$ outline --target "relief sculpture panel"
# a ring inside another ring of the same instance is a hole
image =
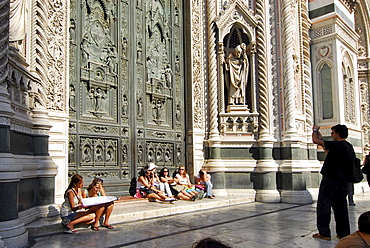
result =
[[[172,1],[146,0],[136,1],[86,0],[80,1],[72,0],[70,7],[70,74],[69,90],[70,134],[74,137],[69,144],[69,166],[70,174],[79,173],[88,177],[100,176],[117,185],[129,182],[131,178],[137,176],[137,171],[148,162],[155,162],[159,165],[174,166],[184,162],[183,150],[184,142],[184,82],[182,61],[183,57],[182,2],[178,0]]]

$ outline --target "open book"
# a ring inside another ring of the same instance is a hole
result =
[[[86,206],[91,206],[98,205],[106,203],[120,199],[118,198],[120,197],[112,196],[100,196],[102,197],[97,197],[83,198],[82,201],[83,205]]]

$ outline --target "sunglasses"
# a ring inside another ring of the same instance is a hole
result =
[[[162,171],[165,172],[170,172],[166,170],[167,171]]]
[[[185,170],[183,169],[178,169],[181,170]]]
[[[104,183],[103,182],[103,180],[99,178],[97,179],[96,180],[96,181]]]

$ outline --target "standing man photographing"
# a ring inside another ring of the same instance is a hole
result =
[[[331,136],[334,141],[323,141],[319,126],[313,126],[312,141],[316,144],[322,146],[327,155],[324,162],[321,170],[322,180],[320,184],[317,205],[317,226],[319,233],[314,234],[312,238],[327,240],[331,240],[330,224],[331,214],[331,207],[333,209],[336,225],[337,238],[342,238],[350,234],[350,229],[347,204],[347,185],[348,181],[346,177],[346,172],[352,155],[354,151],[352,145],[346,141],[348,134],[348,128],[344,125],[339,124],[331,127]]]

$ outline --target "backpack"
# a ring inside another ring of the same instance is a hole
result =
[[[364,177],[363,176],[361,169],[361,160],[356,157],[354,151],[353,153],[350,160],[348,174],[348,182],[351,183],[358,183],[362,181]]]
[[[130,195],[133,196],[136,194],[136,177],[135,177],[131,179],[129,190]]]
[[[366,174],[370,174],[370,155],[366,155],[365,158],[365,163],[362,169],[362,173]]]

